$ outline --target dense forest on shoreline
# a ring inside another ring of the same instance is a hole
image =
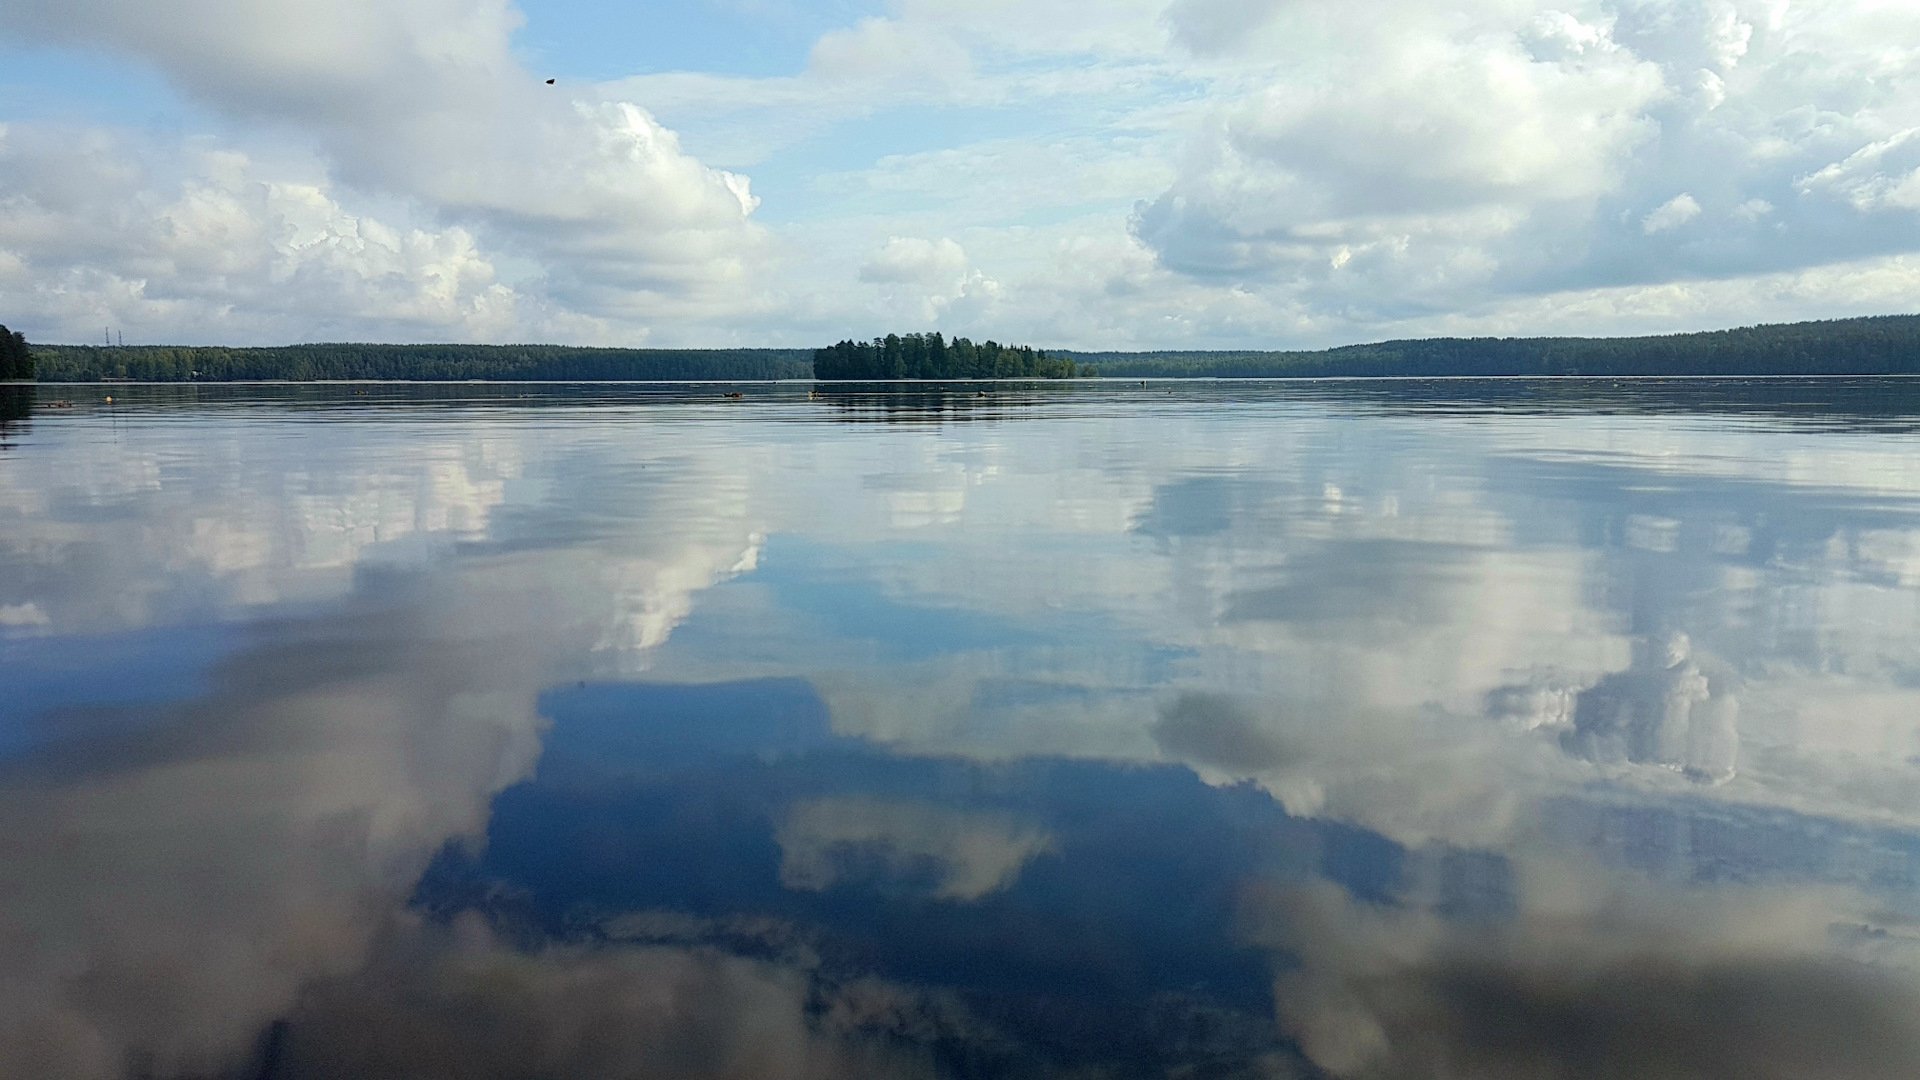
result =
[[[32,350],[21,333],[0,325],[0,381],[33,380],[36,374],[35,361]]]
[[[891,335],[868,342],[843,341],[827,349],[620,349],[543,346],[323,344],[262,348],[138,346],[29,346],[41,381],[399,380],[543,381],[840,379],[1051,378],[1099,375],[1111,377],[1236,377],[1822,375],[1920,374],[1920,316],[1884,316],[1649,337],[1613,338],[1445,338],[1386,342],[1315,351],[1047,352],[932,334]]]
[[[1406,377],[1765,375],[1857,375],[1920,374],[1920,317],[1903,315],[1761,326],[1730,330],[1627,338],[1441,338],[1382,342],[1317,351],[1061,352],[1109,377]]]
[[[990,340],[979,344],[963,337],[947,342],[940,333],[890,334],[866,343],[846,340],[813,353],[813,375],[822,380],[968,379],[981,378],[1071,378],[1085,374],[1075,362],[1024,346],[1005,346]]]
[[[805,378],[811,374],[809,349],[630,349],[527,345],[428,345],[316,344],[255,348],[145,346],[32,346],[41,381],[98,381],[104,378],[142,381],[345,380],[433,381],[438,380],[537,381],[694,380],[740,381]]]

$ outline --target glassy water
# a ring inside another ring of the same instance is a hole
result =
[[[804,387],[613,386],[43,387],[0,419],[0,1076],[49,1077],[1908,1077],[1920,1075],[1920,395],[1914,383],[1768,380],[861,387],[810,397]]]

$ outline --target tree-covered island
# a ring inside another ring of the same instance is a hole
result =
[[[948,342],[940,332],[929,333],[891,334],[869,341],[846,340],[814,352],[813,371],[815,378],[825,380],[970,379],[999,378],[1071,378],[1092,375],[1092,370],[1027,346],[1007,346],[990,340],[978,344],[962,336]]]

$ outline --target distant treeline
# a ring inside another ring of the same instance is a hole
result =
[[[1050,352],[932,334],[891,335],[868,342],[844,341],[825,349],[606,349],[548,346],[319,344],[266,348],[29,346],[0,327],[0,379],[23,377],[15,354],[24,346],[42,381],[404,380],[540,381],[833,379],[1068,378],[1098,374],[1113,377],[1233,377],[1813,375],[1920,374],[1920,316],[1886,316],[1651,337],[1617,338],[1449,338],[1395,341],[1317,351]]]
[[[813,376],[819,379],[852,380],[1006,378],[1069,378],[1092,374],[1073,361],[1025,346],[1007,346],[991,341],[976,343],[964,337],[947,341],[937,332],[929,334],[890,334],[865,343],[848,340],[813,352]]]
[[[715,380],[719,381],[806,378],[811,374],[809,351],[794,349],[733,349],[699,350],[584,348],[546,345],[423,345],[317,344],[262,348],[143,346],[123,347],[34,345],[32,349],[42,381],[95,381],[108,378],[150,381],[323,380],[488,380],[513,381]]]
[[[1920,374],[1920,316],[1888,316],[1753,327],[1733,330],[1632,338],[1452,338],[1394,341],[1316,351],[1173,352],[1074,352],[1068,355],[1110,377],[1252,377],[1765,375]]]

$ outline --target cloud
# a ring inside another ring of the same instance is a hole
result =
[[[1692,645],[1683,633],[1664,638],[1636,640],[1631,669],[1605,677],[1575,698],[1571,729],[1562,736],[1569,751],[1594,762],[1628,762],[1663,765],[1684,771],[1693,780],[1724,782],[1735,774],[1739,749],[1738,700],[1726,686],[1726,677],[1710,678],[1691,657]]]
[[[1378,289],[1392,282],[1422,289],[1482,287],[1499,268],[1501,244],[1535,214],[1570,214],[1620,183],[1627,154],[1656,130],[1643,111],[1660,93],[1659,71],[1623,50],[1585,49],[1569,60],[1531,56],[1514,30],[1477,11],[1459,29],[1422,18],[1381,22],[1325,4],[1309,2],[1275,16],[1266,34],[1241,38],[1248,49],[1266,40],[1324,44],[1334,52],[1220,109],[1214,124],[1200,135],[1183,178],[1136,212],[1133,229],[1171,267],[1184,273],[1260,279],[1279,275],[1299,288],[1325,277],[1335,255],[1346,252],[1337,269]]]
[[[505,0],[435,0],[400,7],[364,0],[319,9],[266,7],[234,0],[198,0],[163,12],[124,0],[34,1],[7,7],[0,24],[30,42],[110,50],[155,66],[198,104],[277,138],[309,139],[344,186],[418,204],[441,227],[461,228],[542,268],[537,287],[546,296],[583,314],[640,320],[736,300],[761,234],[747,219],[757,202],[743,177],[708,168],[682,152],[676,137],[634,102],[575,100],[536,79],[514,59],[509,42],[520,16]]]
[[[739,540],[710,543],[690,538],[677,539],[664,550],[643,555],[614,556],[599,563],[590,571],[607,588],[607,596],[614,609],[594,648],[602,652],[625,655],[625,665],[644,665],[644,657],[634,656],[661,645],[691,613],[697,593],[756,568],[766,538],[755,534]]]
[[[1650,212],[1642,221],[1642,231],[1648,235],[1652,235],[1676,229],[1698,218],[1702,210],[1699,204],[1690,194],[1682,193]]]
[[[775,832],[782,853],[780,882],[791,890],[824,891],[849,882],[924,894],[939,900],[972,901],[1010,886],[1027,863],[1054,846],[1046,831],[1002,816],[944,808],[926,803],[849,796],[824,798],[795,804]]]
[[[16,320],[41,339],[89,340],[108,322],[159,338],[263,342],[334,337],[727,345],[819,343],[884,320],[1059,347],[1313,346],[1428,334],[1627,333],[1900,309],[1920,242],[1920,160],[1909,103],[1920,90],[1920,58],[1894,45],[1920,34],[1920,12],[1869,0],[1836,0],[1817,9],[1765,0],[1472,0],[1444,10],[1405,0],[1364,7],[1327,0],[1129,0],[1090,7],[1061,0],[904,0],[822,31],[781,70],[656,72],[549,88],[517,59],[521,14],[506,0],[430,0],[402,7],[352,0],[326,17],[228,0],[190,0],[161,14],[129,0],[25,0],[0,11],[0,29],[23,41],[152,66],[196,107],[194,140],[146,138],[65,124],[47,128],[54,142],[114,141],[84,169],[25,137],[13,171],[95,194],[63,207],[41,199],[0,211],[0,288],[27,298]],[[889,236],[963,245],[969,268],[934,285],[864,276]],[[304,212],[341,238],[297,255],[272,250],[287,209],[275,200],[319,203]],[[241,185],[268,185],[271,199],[224,191],[208,147],[246,159]],[[763,191],[782,200],[772,225],[756,210]],[[139,227],[169,212],[178,237]]]
[[[1202,55],[1231,53],[1277,16],[1280,5],[1276,0],[1258,0],[1254,2],[1233,2],[1229,0],[1175,0],[1165,11],[1164,17],[1173,41]]]
[[[1247,289],[1279,309],[1289,301],[1355,324],[1347,339],[1445,331],[1429,317],[1447,311],[1455,325],[1534,295],[1551,295],[1512,331],[1538,334],[1612,289],[1720,281],[1743,313],[1722,316],[1731,323],[1780,314],[1765,303],[1769,274],[1831,266],[1911,250],[1920,240],[1920,221],[1909,212],[1915,170],[1907,111],[1920,69],[1908,52],[1880,50],[1873,41],[1915,29],[1915,16],[1866,2],[1833,5],[1819,21],[1788,5],[1592,0],[1552,11],[1492,1],[1459,6],[1450,21],[1402,4],[1389,19],[1320,2],[1244,6],[1185,0],[1168,11],[1178,38],[1254,83],[1252,91],[1214,96],[1209,121],[1194,129],[1179,179],[1135,210],[1131,229],[1167,269],[1196,280]],[[1648,309],[1647,326],[1692,325],[1672,310]],[[1828,73],[1865,66],[1885,82],[1832,79]],[[1302,60],[1272,72],[1276,51]]]
[[[1,475],[8,602],[35,602],[65,631],[229,611],[224,582],[261,581],[286,588],[286,563],[359,567],[366,577],[349,620],[253,628],[274,655],[226,670],[237,685],[154,727],[87,744],[58,780],[4,802],[18,887],[94,898],[95,906],[0,901],[10,992],[38,1036],[109,1059],[147,1037],[66,974],[94,964],[175,1012],[184,1032],[173,1048],[237,1045],[302,970],[329,975],[376,933],[359,905],[387,903],[431,840],[524,766],[526,647],[578,663],[596,643],[653,643],[757,550],[756,532],[787,536],[785,583],[838,579],[850,551],[891,607],[912,610],[916,626],[955,626],[955,612],[996,617],[992,635],[927,636],[925,662],[892,662],[871,629],[824,634],[783,603],[778,579],[723,589],[699,645],[676,659],[738,679],[742,665],[778,667],[822,682],[837,728],[910,754],[1192,762],[1213,783],[1307,777],[1325,792],[1311,812],[1408,839],[1516,843],[1554,797],[1596,786],[1582,750],[1609,762],[1601,795],[1643,810],[1650,790],[1710,807],[1817,814],[1801,842],[1815,843],[1831,819],[1911,824],[1911,588],[1917,563],[1903,496],[1920,477],[1882,433],[1825,429],[1813,442],[1775,422],[1676,426],[1664,417],[1621,413],[1572,424],[1555,410],[1488,426],[1472,397],[1413,418],[1387,390],[1070,423],[954,424],[858,444],[799,432],[747,447],[693,427],[656,453],[623,441],[612,456],[602,431],[478,426],[473,439],[356,425],[299,447],[301,470],[262,452],[256,425],[195,438],[245,466],[184,471],[72,439],[75,468]],[[781,858],[792,857],[798,888],[859,882],[954,900],[995,897],[1038,859],[1033,826],[896,798],[802,814]],[[1429,940],[1418,925],[1334,974],[1388,1030],[1433,1012],[1450,1047],[1459,1009],[1425,1003],[1434,969],[1480,940],[1447,935],[1445,950],[1414,953],[1405,1006],[1369,964],[1396,963]],[[1658,986],[1748,955],[1731,945],[1695,966],[1585,960],[1586,938],[1569,945],[1574,982]],[[464,543],[454,577],[410,591],[381,549],[439,529]],[[1738,776],[1716,789],[1689,787],[1679,770],[1709,771],[1732,733],[1731,688],[1709,655],[1749,659],[1740,691]],[[238,1011],[203,1030],[197,1007],[138,981],[142,958],[191,995],[203,951],[218,987],[206,992],[210,1014],[231,1006],[225,987],[247,988]],[[234,845],[248,855],[220,883],[225,906],[188,910],[205,879],[174,879]],[[36,867],[72,864],[74,848],[19,854],[55,817],[81,828],[77,884]],[[1669,651],[1662,637],[1629,649],[1621,627],[1684,615],[1701,648]],[[1528,988],[1521,1006],[1561,1001],[1518,944],[1495,972]],[[1660,832],[1698,861],[1731,814]],[[1832,866],[1860,876],[1902,866],[1834,848]],[[422,653],[387,656],[422,627],[458,628]],[[338,657],[326,642],[373,639],[380,655]],[[1004,626],[1053,644],[996,647]],[[937,516],[957,527],[887,544]],[[1483,700],[1533,736],[1484,722]],[[156,580],[179,593],[145,608]],[[154,922],[185,928],[179,940],[153,935]],[[1566,669],[1517,683],[1513,669]]]
[[[229,660],[206,696],[160,708],[72,710],[60,719],[67,736],[31,758],[10,762],[0,805],[0,854],[15,871],[0,888],[0,936],[10,960],[0,978],[6,1030],[0,1033],[0,1073],[105,1078],[142,1059],[158,1074],[215,1072],[239,1059],[310,978],[353,971],[363,962],[381,925],[446,838],[479,830],[490,795],[532,766],[542,722],[532,709],[538,656],[491,634],[456,640],[417,633],[430,620],[471,627],[477,610],[538,610],[539,597],[493,578],[472,588],[357,604],[318,620],[256,631],[250,650]]]
[[[266,174],[260,164],[237,152],[14,124],[0,137],[0,180],[11,193],[6,213],[0,215],[0,244],[15,260],[9,274],[21,300],[53,336],[96,336],[101,323],[130,327],[150,341],[284,340],[299,337],[493,340],[536,328],[557,336],[576,337],[589,328],[589,320],[565,318],[500,280],[497,265],[467,228],[396,225],[349,209],[328,194],[322,178]]]
[[[1254,774],[1281,768],[1301,756],[1243,704],[1219,695],[1189,692],[1180,694],[1162,709],[1160,718],[1150,729],[1157,744],[1169,754],[1233,773]]]
[[[1281,1026],[1317,1065],[1341,1080],[1412,1080],[1437,1076],[1594,1078],[1616,1076],[1785,1078],[1812,1075],[1848,1080],[1888,1080],[1920,1070],[1920,1037],[1909,1020],[1920,999],[1912,980],[1828,955],[1815,944],[1825,928],[1795,908],[1750,910],[1730,917],[1724,909],[1709,921],[1637,908],[1634,916],[1592,902],[1580,913],[1523,912],[1513,921],[1486,926],[1445,922],[1423,912],[1366,905],[1327,885],[1256,897],[1247,919],[1255,934],[1285,955],[1274,991]]]
[[[1018,85],[1012,100],[1045,102],[1048,132],[889,158],[837,178],[835,190],[860,191],[807,225],[811,250],[834,247],[831,219],[868,246],[874,234],[952,236],[1003,288],[978,318],[995,332],[1071,344],[1230,346],[1259,342],[1317,344],[1431,333],[1653,330],[1898,306],[1892,287],[1867,301],[1843,288],[1810,288],[1853,267],[1884,273],[1920,240],[1920,225],[1895,214],[1895,195],[1861,195],[1879,209],[1864,218],[1827,179],[1804,193],[1795,185],[1911,126],[1900,107],[1915,76],[1913,58],[1869,44],[1908,29],[1913,16],[1864,2],[1831,7],[1817,20],[1792,7],[1727,2],[1587,0],[1553,9],[1486,0],[1438,12],[1416,3],[1361,10],[1323,0],[1296,3],[1120,5],[1075,30],[1056,4],[972,10],[933,0],[897,7],[887,34],[943,37],[969,50],[974,75],[943,99],[922,95],[913,108],[981,103],[984,88]],[[1029,175],[1060,129],[1092,133],[1094,147],[1122,138],[1134,166],[1054,184],[1055,168]],[[1643,222],[1681,191],[1702,209],[1687,227],[1645,231]],[[1035,208],[1064,206],[1067,191],[1100,191],[1078,219],[1034,225]],[[1897,192],[1909,167],[1875,168],[1865,192]],[[935,309],[916,297],[882,309],[916,319]],[[1873,70],[1874,83],[1831,78],[1837,70]],[[1040,73],[1058,76],[1059,89],[1044,93]],[[1075,99],[1073,84],[1100,88]]]
[[[1710,676],[1693,657],[1693,645],[1684,633],[1635,638],[1630,668],[1587,680],[1553,669],[1537,670],[1527,682],[1496,687],[1486,695],[1486,714],[1514,730],[1553,732],[1567,753],[1598,764],[1638,764],[1666,766],[1700,782],[1722,783],[1735,777],[1740,758],[1739,699],[1732,687],[1733,675],[1716,663]]]
[[[1159,17],[1166,0],[1117,0],[1093,7],[1068,0],[897,0],[902,20],[936,27],[981,45],[1025,55],[1122,56],[1156,52],[1167,38]]]
[[[1920,129],[1908,128],[1857,150],[1843,160],[1826,166],[1797,182],[1798,191],[1810,195],[1830,195],[1843,199],[1855,209],[1864,212],[1882,209],[1920,210]]]
[[[1296,702],[1270,702],[1265,717],[1255,711],[1254,703],[1215,693],[1185,690],[1164,705],[1148,732],[1163,755],[1186,762],[1209,783],[1237,783],[1253,778],[1293,816],[1307,818],[1327,813],[1327,791],[1316,770],[1322,756],[1301,734],[1302,724],[1297,715],[1270,715],[1308,711]],[[1314,710],[1324,714],[1334,711],[1323,704]]]
[[[37,603],[27,602],[25,603],[0,605],[0,626],[16,630],[24,628],[29,629],[50,626],[50,619]]]
[[[908,237],[893,237],[860,268],[860,281],[887,284],[914,284],[936,288],[948,287],[964,277],[969,267],[964,249],[949,237],[937,241]]]
[[[972,267],[963,248],[949,237],[933,241],[921,238],[896,236],[889,239],[859,270],[860,281],[883,286],[886,307],[890,313],[925,323],[941,321],[966,325],[995,303],[1002,293],[1000,284]]]
[[[865,18],[850,28],[827,32],[814,45],[808,59],[808,74],[828,84],[849,82],[892,91],[922,88],[938,90],[958,85],[971,75],[971,60],[967,50],[951,38],[923,26],[892,19]]]
[[[349,978],[376,954],[405,946],[382,939],[433,855],[451,838],[481,836],[492,795],[532,770],[546,724],[534,704],[560,664],[587,649],[572,569],[546,556],[522,556],[420,578],[389,576],[320,617],[253,628],[248,650],[223,662],[206,694],[167,706],[71,710],[54,718],[64,735],[35,756],[11,761],[0,801],[0,854],[18,873],[0,885],[0,940],[10,960],[0,977],[0,1074],[107,1079],[138,1058],[160,1075],[217,1073],[247,1058],[266,1024],[286,1016],[311,982]],[[629,1020],[674,1002],[642,965],[625,973],[641,987],[620,1005]],[[327,1037],[314,1054],[398,1052],[394,1044]],[[662,979],[677,969],[688,992],[702,985],[700,960],[654,970]],[[550,978],[600,994],[618,971],[571,982],[556,968]]]
[[[321,982],[305,993],[291,1015],[275,1073],[292,1078],[351,1076],[463,1077],[594,1076],[670,1080],[822,1080],[850,1076],[932,1077],[936,1072],[918,1054],[884,1038],[890,1009],[893,1025],[938,1022],[915,994],[881,984],[839,989],[818,986],[807,969],[779,962],[740,958],[699,947],[625,946],[518,951],[499,942],[475,921],[463,920],[449,929],[409,928],[382,950],[392,960],[350,977]]]
[[[1711,425],[1680,431],[1656,415],[1486,429],[1470,416],[1424,415],[1419,453],[1403,445],[1399,400],[1384,388],[1288,412],[1284,430],[1202,409],[1155,414],[1143,439],[1133,421],[1090,417],[1084,434],[1045,425],[954,425],[900,457],[807,488],[811,539],[861,550],[887,600],[937,628],[984,616],[1056,642],[1046,649],[931,633],[911,658],[857,630],[821,640],[818,622],[782,608],[773,590],[751,634],[719,656],[772,656],[808,639],[807,659],[755,667],[756,674],[807,676],[830,704],[836,731],[913,753],[998,761],[1028,755],[1188,764],[1210,784],[1256,783],[1294,812],[1356,823],[1407,843],[1510,843],[1542,800],[1599,782],[1623,798],[1682,797],[1795,810],[1825,820],[1908,820],[1915,738],[1909,689],[1911,597],[1901,582],[1920,574],[1890,495],[1920,482],[1914,466],[1870,433],[1827,434],[1816,447],[1774,425]],[[1637,619],[1694,633],[1678,671],[1666,657],[1667,636],[1628,632]],[[1807,568],[1823,582],[1810,592],[1765,569],[1771,559]],[[1108,447],[1095,463],[1073,455],[1086,436]],[[702,668],[708,678],[738,677],[737,659]]]
[[[861,168],[815,176],[811,184],[837,208],[874,204],[921,204],[910,220],[890,216],[855,226],[861,230],[887,228],[895,238],[902,227],[937,219],[947,238],[962,243],[971,260],[995,266],[997,277],[1022,281],[1006,299],[1014,300],[1038,290],[1056,297],[1069,293],[1064,275],[1114,274],[1109,258],[1088,258],[1126,240],[1114,228],[1115,219],[1143,192],[1170,183],[1175,172],[1161,157],[1163,135],[1132,131],[1089,133],[1045,141],[1006,136],[916,153],[888,154]],[[1071,221],[1045,230],[1005,228],[1008,218],[1070,215]],[[843,239],[813,225],[795,239],[809,247],[825,247]],[[1060,257],[1057,248],[1068,242],[1088,246],[1077,263]],[[1103,244],[1089,245],[1088,229],[1114,232]]]
[[[674,503],[685,491],[551,432],[531,443],[485,425],[454,437],[336,428],[302,441],[297,469],[258,441],[268,429],[244,426],[192,436],[209,453],[164,474],[123,446],[74,444],[70,473],[0,477],[7,517],[0,562],[19,602],[64,637],[28,641],[54,662],[23,661],[27,687],[12,687],[9,747],[0,761],[0,858],[14,871],[0,881],[0,1074],[108,1079],[141,1060],[157,1075],[214,1075],[249,1056],[264,1026],[284,1015],[311,981],[348,977],[379,951],[426,865],[449,839],[481,834],[492,796],[531,770],[546,726],[534,703],[562,674],[590,665],[637,667],[692,609],[692,593],[751,567],[754,546],[739,458],[700,481],[703,457],[684,441],[660,451],[677,462],[703,513]],[[591,521],[531,522],[517,493],[532,461],[534,501],[583,490],[612,516]],[[73,689],[70,639],[94,642],[114,674]],[[635,533],[636,516],[658,526]]]
[[[1529,54],[1537,59],[1563,60],[1588,54],[1610,52],[1621,48],[1613,38],[1615,20],[1609,19],[1588,23],[1566,11],[1547,11],[1537,15],[1529,22],[1521,26],[1517,33]]]
[[[404,455],[379,442],[364,443],[342,433],[308,442],[301,470],[289,472],[275,454],[244,438],[235,454],[241,470],[224,481],[194,468],[162,477],[152,458],[130,457],[107,447],[69,449],[76,470],[65,478],[1,487],[15,511],[0,542],[0,563],[55,633],[104,634],[136,630],[213,608],[250,615],[291,599],[334,599],[351,591],[355,571],[366,566],[417,566],[459,541],[485,537],[524,465],[521,447],[509,442],[461,437],[410,439]]]

